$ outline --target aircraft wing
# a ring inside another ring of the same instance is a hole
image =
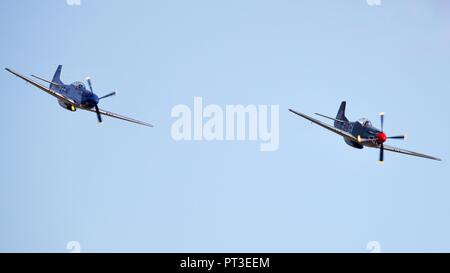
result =
[[[151,124],[137,120],[124,116],[111,112],[105,110],[99,109],[100,114],[102,115],[111,117],[134,123],[150,127],[154,127]],[[96,110],[93,108],[89,109],[85,108],[79,108],[81,109],[95,113],[96,113]]]
[[[388,151],[399,153],[407,155],[419,157],[429,159],[440,161],[443,161],[439,158],[415,152],[402,149],[399,148],[386,145],[384,145],[384,149]]]
[[[5,68],[5,70],[24,80],[34,86],[49,94],[53,96],[59,100],[61,100],[72,105],[75,105],[75,102],[73,100],[66,97],[61,94],[56,92],[45,86],[23,75],[8,68]]]
[[[304,114],[297,112],[291,109],[288,110],[295,114],[296,114],[316,124],[343,137],[349,140],[351,140],[357,142],[358,142],[358,139],[356,137],[349,133],[343,130],[339,129],[327,124],[320,121]]]

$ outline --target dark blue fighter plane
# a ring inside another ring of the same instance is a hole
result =
[[[404,139],[407,137],[403,135],[397,136],[387,136],[383,130],[384,120],[384,113],[380,113],[381,130],[374,127],[368,119],[362,118],[355,122],[350,122],[345,115],[346,101],[342,102],[338,112],[336,118],[329,117],[321,114],[315,113],[317,115],[334,121],[334,127],[302,113],[289,109],[292,113],[296,114],[310,121],[343,137],[347,144],[355,148],[362,149],[366,147],[376,148],[380,150],[379,159],[380,163],[384,162],[384,150],[419,157],[441,161],[441,159],[431,156],[410,151],[390,146],[384,144],[387,139]]]
[[[59,65],[51,81],[33,75],[31,76],[49,84],[49,88],[44,85],[6,67],[5,70],[24,80],[29,83],[56,98],[60,106],[66,109],[74,112],[78,109],[84,110],[96,113],[98,121],[102,123],[102,115],[111,117],[150,127],[154,127],[150,124],[124,116],[100,109],[98,106],[99,101],[105,98],[115,95],[115,92],[110,93],[99,98],[93,91],[90,78],[86,78],[89,87],[88,91],[82,82],[75,82],[71,84],[64,84],[60,79],[62,67],[63,66]]]

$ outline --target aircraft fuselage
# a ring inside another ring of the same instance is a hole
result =
[[[379,129],[374,127],[370,121],[364,118],[363,118],[355,122],[347,122],[343,123],[339,122],[335,122],[335,127],[339,129],[343,130],[351,134],[357,138],[366,140],[362,142],[356,142],[352,140],[348,139],[344,137],[345,142],[349,145],[355,148],[361,149],[365,146],[373,147],[377,147],[386,141],[386,135]]]
[[[99,100],[98,96],[94,93],[86,89],[83,83],[79,82],[76,82],[69,85],[64,84],[56,85],[51,84],[50,89],[68,98],[72,99],[75,103],[75,107],[64,102],[60,100],[58,102],[60,106],[70,111],[74,111],[78,108],[90,109],[94,107],[98,104]]]

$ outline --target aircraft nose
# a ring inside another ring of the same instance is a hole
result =
[[[99,103],[99,99],[97,95],[93,94],[92,94],[90,98],[91,103],[95,105],[97,105]]]
[[[99,100],[98,96],[97,96],[94,94],[90,94],[90,95],[84,98],[82,104],[86,106],[85,107],[91,108],[98,104]]]
[[[385,133],[383,132],[381,132],[377,134],[377,142],[380,144],[384,143],[387,139],[387,137]]]

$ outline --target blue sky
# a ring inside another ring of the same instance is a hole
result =
[[[93,113],[65,111],[53,98],[5,72],[0,73],[1,93],[0,119],[3,128],[0,137],[0,251],[65,252],[68,241],[79,241],[83,252],[182,252],[365,252],[368,241],[379,241],[384,252],[450,252],[449,144],[445,137],[450,134],[449,116],[450,24],[450,2],[442,0],[382,0],[381,6],[369,6],[364,0],[342,1],[199,1],[127,1],[81,0],[81,6],[70,6],[63,0],[8,0],[0,2],[0,64],[24,73],[51,78],[58,64],[63,64],[62,81],[69,83],[91,75],[95,91],[101,95],[117,90],[118,96],[103,100],[100,107],[156,124],[152,129],[106,118],[99,126]],[[202,96],[205,104],[257,104],[280,105],[280,146],[277,152],[260,152],[256,141],[214,142],[174,141],[169,132],[174,119],[169,114],[177,103],[192,106],[194,96]],[[408,133],[408,141],[389,144],[441,157],[444,161],[438,162],[388,153],[383,167],[377,163],[378,151],[352,149],[340,138],[289,113],[288,107],[307,113],[335,114],[342,99],[348,102],[347,116],[352,120],[365,116],[378,126],[378,112],[386,112],[385,129],[388,134]]]

